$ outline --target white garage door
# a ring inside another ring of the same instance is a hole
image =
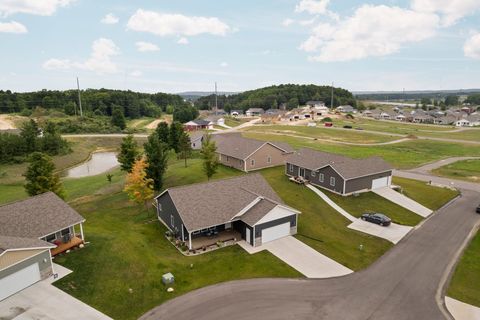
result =
[[[389,186],[388,185],[388,177],[385,177],[381,178],[372,180],[372,189],[376,189]]]
[[[271,241],[290,235],[290,222],[289,222],[282,224],[262,230],[262,244]]]
[[[41,280],[40,272],[38,262],[16,272],[1,279],[0,280],[0,301],[35,283]]]

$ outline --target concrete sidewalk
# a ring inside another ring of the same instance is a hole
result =
[[[307,185],[308,188],[314,192],[320,197],[329,205],[346,218],[352,222],[348,227],[348,228],[375,236],[381,238],[385,239],[395,244],[397,243],[411,231],[414,227],[405,226],[393,223],[387,227],[380,226],[369,222],[367,222],[355,217],[349,213],[339,206],[333,201],[324,193],[317,188],[311,185]]]
[[[244,241],[237,243],[248,252],[252,254],[263,250],[267,250],[286,263],[301,273],[308,278],[326,278],[342,276],[352,273],[353,271],[340,264],[315,250],[301,241],[291,236],[287,236],[267,243],[255,248],[252,247]]]
[[[480,308],[469,304],[464,303],[455,299],[445,296],[445,303],[448,310],[456,320],[480,320]]]
[[[423,217],[427,217],[434,212],[431,209],[427,208],[415,201],[388,187],[385,187],[377,189],[371,191],[390,201],[411,211]]]

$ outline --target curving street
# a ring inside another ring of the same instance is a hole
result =
[[[200,289],[169,301],[153,309],[140,318],[144,320],[175,319],[245,319],[253,317],[260,319],[334,319],[356,320],[377,319],[445,319],[452,318],[444,306],[443,289],[454,264],[469,239],[480,224],[480,215],[473,213],[480,198],[480,193],[472,190],[462,190],[462,196],[438,211],[408,235],[403,240],[367,269],[343,277],[318,280],[288,279],[257,279],[224,283]]]

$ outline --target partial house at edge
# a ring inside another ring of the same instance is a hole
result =
[[[374,189],[390,186],[392,181],[392,172],[393,168],[389,164],[379,157],[374,157],[363,159],[354,159],[339,155],[303,148],[291,155],[287,158],[285,171],[286,175],[294,177],[302,177],[312,184],[338,194],[346,196],[355,193],[365,192]]]
[[[221,164],[246,172],[277,166],[284,165],[287,156],[293,153],[294,149],[286,143],[262,141],[243,137],[238,133],[230,133],[228,134],[218,134],[212,135],[212,139],[216,142],[218,160]]]
[[[53,274],[52,256],[56,255],[83,243],[84,239],[82,223],[86,220],[66,203],[51,191],[27,199],[0,206],[0,301],[43,279],[47,278]]]
[[[158,218],[178,239],[185,242],[190,250],[199,248],[197,242],[206,237],[211,232],[230,232],[238,235],[237,241],[243,239],[249,244],[256,247],[264,243],[297,233],[297,219],[300,212],[284,204],[280,198],[260,174],[249,174],[239,177],[172,188],[166,190],[155,198]]]

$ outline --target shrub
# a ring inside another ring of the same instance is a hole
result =
[[[323,123],[328,122],[332,122],[332,119],[329,117],[325,117],[327,118],[324,118],[320,121]]]

